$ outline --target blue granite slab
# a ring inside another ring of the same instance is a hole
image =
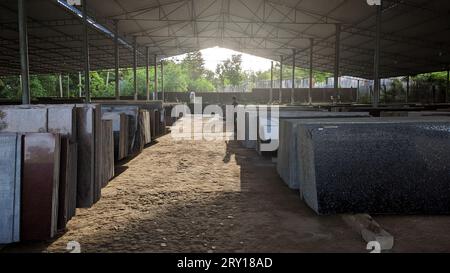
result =
[[[0,138],[0,244],[7,244],[20,241],[20,223],[21,183],[21,171],[22,149],[22,136],[17,134],[0,133]]]

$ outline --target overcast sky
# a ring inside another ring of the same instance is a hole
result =
[[[248,71],[264,71],[269,70],[271,66],[271,62],[270,60],[239,52],[228,49],[217,47],[201,50],[201,52],[205,61],[205,68],[210,70],[215,71],[217,65],[223,61],[230,58],[234,54],[242,54],[243,63],[242,61],[243,70]],[[168,59],[182,60],[184,57],[184,55],[180,55]]]

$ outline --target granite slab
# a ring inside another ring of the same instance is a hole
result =
[[[17,134],[7,133],[1,133],[0,136],[0,214],[0,244],[7,244],[17,242],[20,240],[20,218],[21,214],[20,210],[21,198],[21,177],[22,145],[22,136]]]
[[[306,120],[315,119],[346,118],[365,118],[369,117],[369,113],[364,113],[350,112],[346,113],[330,112],[297,112],[298,119],[280,119],[278,123],[279,125],[279,141],[277,155],[277,171],[281,178],[291,189],[298,190],[299,187],[297,147],[297,126]],[[276,124],[278,121],[271,121]]]
[[[77,143],[70,143],[69,137],[61,137],[60,176],[59,186],[58,209],[58,230],[63,230],[68,222],[76,213],[77,178]]]
[[[25,134],[24,143],[23,176],[22,185],[21,228],[21,240],[26,241],[47,240],[54,237],[57,231],[58,209],[58,192],[60,173],[60,136],[57,134],[41,133],[31,133]]]
[[[102,138],[103,134],[102,133],[102,111],[100,105],[90,105],[93,107],[94,121],[94,132],[95,146],[94,153],[95,151],[94,160],[94,176],[95,174],[94,183],[94,203],[98,202],[101,197],[101,191],[103,183],[104,178],[103,171],[104,170],[103,166],[104,162],[103,153],[102,148],[103,150]]]
[[[82,105],[76,108],[77,120],[77,127],[78,159],[77,174],[78,178],[77,185],[77,208],[88,208],[92,206],[94,202],[94,186],[95,174],[94,170],[95,150],[94,114],[93,108],[86,105]]]
[[[103,165],[103,174],[102,187],[106,187],[109,182],[114,176],[114,140],[112,120],[102,120],[102,135],[103,133],[102,141]]]
[[[47,108],[29,108],[6,106],[8,107],[0,107],[0,132],[13,132],[11,133],[21,132],[25,133],[26,132],[34,133],[41,132],[48,132],[47,121]]]
[[[450,213],[450,132],[450,118],[376,118],[368,120],[315,120],[298,126],[298,149],[300,169],[300,192],[306,202],[317,214],[358,213],[383,214],[446,214]]]

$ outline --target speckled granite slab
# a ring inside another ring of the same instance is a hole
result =
[[[277,172],[285,183],[292,189],[299,190],[298,163],[297,152],[297,126],[306,120],[313,119],[344,118],[360,118],[369,117],[369,113],[357,112],[351,113],[329,112],[304,112],[296,112],[297,118],[295,119],[280,119],[279,124],[279,144],[277,154]]]
[[[306,203],[318,214],[354,213],[393,214],[450,214],[450,118],[375,118],[370,120],[318,120],[299,125],[298,142],[298,150],[300,169],[300,191]]]

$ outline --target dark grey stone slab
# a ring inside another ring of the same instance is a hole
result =
[[[313,118],[316,119],[339,118],[360,118],[369,117],[369,113],[350,113],[322,112],[302,112],[304,113],[297,112],[298,119],[280,119],[279,124],[279,141],[277,155],[277,172],[285,183],[292,189],[299,190],[299,176],[297,147],[298,125]]]
[[[132,156],[135,152],[135,147],[139,146],[137,142],[139,131],[139,106],[125,106],[121,105],[107,106],[103,105],[102,110],[103,114],[110,112],[123,113],[128,116],[128,150],[127,154]]]
[[[94,109],[86,105],[83,105],[76,108],[77,120],[77,129],[78,135],[77,139],[78,147],[78,160],[77,173],[78,177],[77,186],[77,207],[82,208],[90,208],[94,202],[94,186],[95,174],[94,170],[95,150],[95,144]]]
[[[300,189],[306,203],[319,214],[352,213],[397,214],[450,214],[450,129],[450,119],[404,118],[374,119],[368,120],[319,120],[299,125],[298,150],[300,166]]]
[[[0,244],[7,244],[20,241],[20,223],[21,185],[21,171],[22,149],[22,135],[3,133],[0,136]]]
[[[105,187],[114,176],[114,140],[112,120],[102,120],[102,132],[103,136],[102,138],[103,168],[103,176],[102,187]]]
[[[60,173],[59,190],[58,215],[58,229],[60,230],[65,229],[66,225],[71,218],[76,215],[76,206],[77,184],[77,143],[70,143],[69,137],[62,137],[61,140]]]
[[[104,177],[103,172],[104,168],[103,166],[104,162],[103,153],[102,148],[103,150],[102,138],[103,134],[102,133],[102,111],[100,105],[91,105],[94,109],[94,131],[95,147],[94,151],[95,151],[94,171],[95,175],[94,184],[94,203],[98,202],[101,197],[101,191],[103,183]]]

